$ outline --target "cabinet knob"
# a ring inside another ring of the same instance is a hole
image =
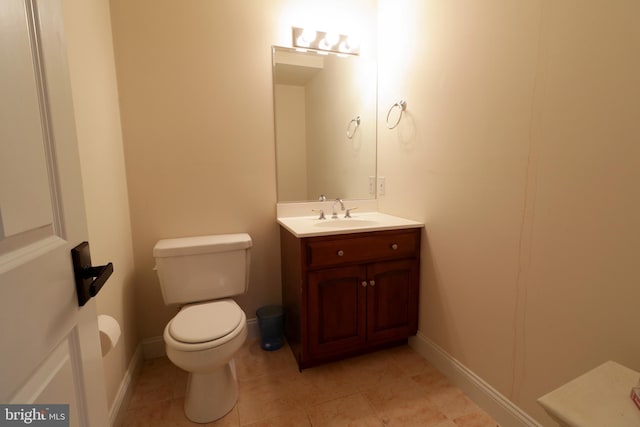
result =
[[[374,280],[370,280],[369,284],[372,288],[373,287],[375,286],[375,282]]]
[[[361,283],[363,287],[366,287],[367,286],[367,282],[366,281],[362,281],[362,283]]]
[[[391,245],[391,249],[393,250],[397,250],[398,248],[398,244],[394,243]]]
[[[344,256],[344,251],[342,250],[338,250],[337,253],[338,256],[340,257]]]

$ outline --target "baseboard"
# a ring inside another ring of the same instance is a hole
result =
[[[146,360],[166,356],[166,351],[163,338],[161,336],[145,338],[141,343],[143,359]],[[256,318],[247,319],[248,339],[252,339],[259,336],[259,330]]]
[[[259,337],[259,330],[256,318],[252,318],[247,320],[248,334],[248,339],[253,339]]]
[[[157,336],[143,339],[141,343],[143,358],[145,360],[147,360],[166,356],[165,344],[162,336]]]
[[[410,338],[409,343],[411,347],[424,357],[435,367],[448,377],[450,381],[461,389],[477,404],[494,418],[503,427],[542,427],[534,419],[486,382],[419,331],[415,337]]]
[[[135,379],[138,375],[143,362],[143,352],[142,345],[138,345],[134,354],[128,366],[117,393],[109,412],[109,422],[111,427],[116,427],[122,425],[125,413],[130,401],[133,389],[133,384]]]

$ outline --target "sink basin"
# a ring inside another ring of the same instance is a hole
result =
[[[414,221],[377,212],[359,212],[351,218],[344,218],[320,220],[317,215],[309,216],[287,217],[278,217],[278,223],[298,238],[306,237],[322,236],[348,233],[389,230],[408,228],[421,228],[425,224]]]
[[[379,224],[379,222],[371,220],[348,218],[344,219],[330,219],[314,223],[314,227],[331,228],[352,228],[361,227],[374,226]]]

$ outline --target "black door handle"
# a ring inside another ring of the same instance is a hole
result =
[[[107,280],[113,272],[113,266],[111,262],[106,265],[93,267],[91,264],[91,257],[88,242],[83,242],[71,250],[72,259],[79,305],[82,306],[92,297],[96,296]]]

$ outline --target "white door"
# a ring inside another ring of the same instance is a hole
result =
[[[80,309],[76,295],[70,250],[87,238],[87,233],[79,161],[63,30],[60,0],[0,0],[0,404],[70,404],[70,426],[105,426],[108,421],[96,311],[93,299]]]

